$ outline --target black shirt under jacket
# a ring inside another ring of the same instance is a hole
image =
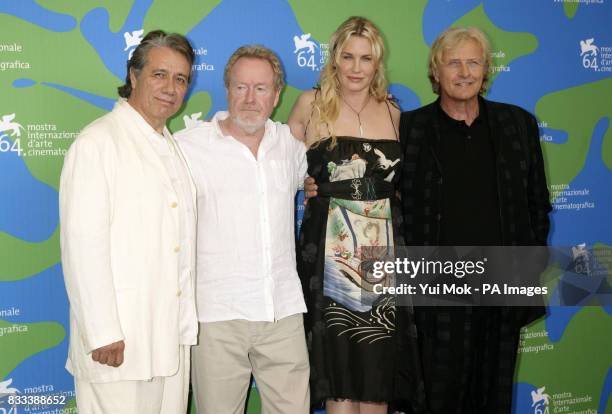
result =
[[[482,226],[486,222],[499,222],[499,245],[546,245],[549,229],[548,215],[551,210],[537,123],[533,116],[519,107],[478,99],[492,152],[488,161],[486,155],[489,151],[486,140],[478,149],[484,165],[479,166],[487,176],[493,162],[494,186],[485,176],[470,183],[468,177],[446,175],[443,168],[460,168],[468,159],[459,160],[460,151],[452,158],[451,148],[445,148],[439,155],[440,145],[454,137],[443,137],[445,124],[439,101],[401,115],[400,138],[405,153],[400,181],[402,210],[402,233],[408,245],[436,245],[451,241],[464,245],[472,245],[493,234],[484,235],[469,231],[470,227]],[[415,307],[415,313],[419,342],[420,357],[425,385],[426,408],[422,411],[414,406],[406,412],[436,414],[511,413],[513,379],[520,328],[544,314],[542,307],[451,308],[437,307]],[[472,208],[459,198],[465,185],[473,185],[470,195],[482,190],[486,202],[490,202],[493,189],[497,194],[497,208],[488,205],[485,217],[471,213],[467,217],[467,227],[459,226],[453,215]],[[455,213],[451,212],[454,200],[462,204]],[[484,129],[475,132],[480,136]]]
[[[470,244],[480,246],[496,246],[501,244],[501,230],[495,166],[495,155],[491,141],[486,112],[481,102],[479,114],[469,127],[465,121],[452,119],[440,106],[437,110],[440,127],[440,139],[433,148],[440,161],[441,174],[444,190],[441,194],[440,223],[440,244],[449,246]]]
[[[550,226],[548,214],[552,210],[545,178],[544,165],[539,139],[539,131],[535,117],[520,107],[479,99],[485,111],[494,156],[501,234],[501,245],[546,245]],[[446,186],[443,182],[442,167],[434,149],[441,139],[441,128],[438,111],[441,110],[438,101],[416,110],[402,113],[400,127],[400,139],[405,153],[400,184],[402,199],[403,235],[408,245],[440,245],[442,199]]]

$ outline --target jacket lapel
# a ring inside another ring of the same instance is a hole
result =
[[[145,119],[134,119],[135,116],[141,117],[135,110],[130,107],[127,101],[122,101],[116,105],[117,112],[122,122],[131,132],[125,137],[131,141],[141,155],[141,159],[143,163],[151,164],[151,168],[160,177],[165,188],[173,193],[175,193],[171,180],[163,163],[160,157],[150,141],[149,135],[153,130],[147,125],[143,125]]]
[[[479,96],[480,105],[482,109],[486,112],[486,117],[488,125],[489,131],[489,138],[495,155],[496,163],[497,164],[501,161],[501,147],[502,143],[501,140],[504,139],[503,134],[503,129],[498,116],[499,115],[497,111],[493,110],[491,103],[483,98]]]

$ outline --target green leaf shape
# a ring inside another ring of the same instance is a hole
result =
[[[2,263],[2,269],[0,273],[0,282],[20,280],[33,276],[54,265],[60,261],[59,226],[49,239],[40,243],[34,243],[15,238],[5,233],[0,232],[0,263]]]
[[[567,132],[568,138],[564,144],[557,144],[545,142],[542,146],[547,168],[548,185],[568,184],[579,174],[583,167],[588,153],[594,128],[597,122],[603,117],[612,118],[612,108],[609,104],[609,98],[612,94],[612,79],[605,79],[600,81],[594,82],[563,90],[543,96],[536,104],[536,114],[540,120],[545,122],[550,128],[563,130]],[[608,127],[603,139],[602,156],[603,160],[610,169],[612,165],[612,128]]]
[[[148,11],[144,21],[144,25],[145,33],[151,30],[160,29],[170,32],[176,32],[185,35],[204,19],[222,0],[209,0],[205,1],[197,0],[182,0],[178,5],[176,1],[170,0],[156,0]]]
[[[2,355],[2,359],[0,359],[0,378],[4,378],[23,361],[37,353],[56,346],[64,340],[66,333],[63,326],[57,322],[15,323],[0,320],[0,331],[15,325],[25,326],[28,330],[24,332],[5,333],[0,338],[0,355]]]
[[[574,396],[591,395],[593,399],[589,408],[596,409],[599,403],[601,386],[612,363],[612,354],[609,350],[612,328],[612,318],[599,307],[585,307],[576,314],[569,324],[560,342],[552,342],[545,338],[535,338],[525,339],[525,346],[547,344],[555,347],[551,350],[538,352],[520,353],[518,361],[518,372],[516,378],[516,382],[526,382],[538,387],[546,386],[546,393],[550,395],[569,391]],[[541,319],[528,327],[525,332],[532,332],[545,330],[545,320]],[[575,408],[585,409],[587,405],[579,404]]]
[[[278,105],[274,111],[271,117],[273,119],[276,121],[286,123],[288,119],[294,104],[297,100],[299,96],[303,91],[291,86],[287,85],[282,92]]]

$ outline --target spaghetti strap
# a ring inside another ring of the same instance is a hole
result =
[[[305,127],[304,133],[304,137],[306,138],[309,124],[310,124],[311,119],[314,112],[314,104],[311,109],[311,113],[307,123]],[[315,96],[313,102],[316,100],[319,89],[315,89]]]
[[[390,118],[393,128],[396,138],[396,140],[399,140],[397,130],[394,123],[391,111],[389,105],[389,100],[387,99],[386,98],[385,103],[387,107]]]

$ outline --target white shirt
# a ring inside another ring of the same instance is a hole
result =
[[[177,196],[177,200],[172,202],[171,206],[178,209],[179,223],[179,243],[174,249],[178,249],[179,257],[178,263],[179,287],[177,294],[180,298],[179,303],[179,343],[185,345],[192,345],[197,343],[197,324],[192,323],[196,318],[196,312],[194,296],[193,275],[194,271],[191,267],[191,258],[194,253],[191,240],[195,240],[196,219],[192,206],[192,196],[190,183],[192,179],[182,153],[167,128],[165,126],[162,135],[157,132],[129,105],[127,106],[135,112],[134,120],[143,131],[147,131],[147,137],[161,160],[171,181],[171,185]]]
[[[296,270],[294,224],[295,208],[295,194],[303,182],[307,167],[305,145],[292,136],[288,126],[271,120],[266,121],[264,134],[256,159],[246,146],[230,136],[223,136],[218,122],[228,117],[228,112],[218,112],[212,120],[179,132],[175,136],[185,154],[196,184],[198,212],[196,300],[200,322],[211,322],[238,319],[253,321],[273,321],[298,313],[306,312],[300,281]]]

